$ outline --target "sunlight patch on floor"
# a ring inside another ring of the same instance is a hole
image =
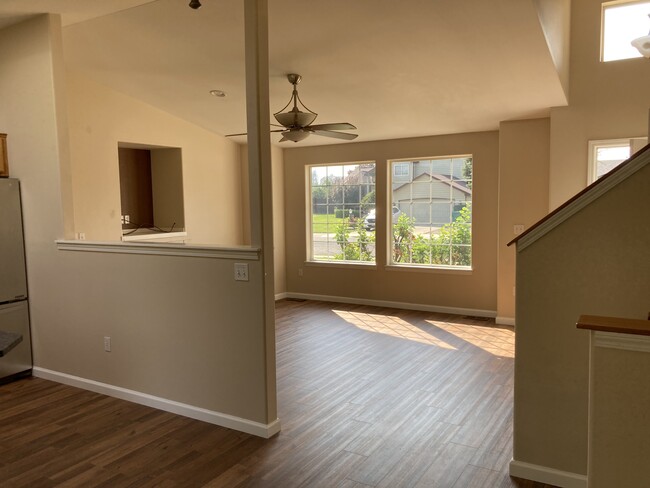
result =
[[[405,339],[447,349],[455,350],[456,348],[449,344],[435,337],[430,333],[397,317],[380,314],[375,314],[347,311],[338,311],[334,310],[334,313],[347,322],[363,330],[383,334],[402,339]]]
[[[513,329],[494,326],[486,326],[452,323],[432,321],[426,321],[430,324],[494,355],[509,358],[514,358],[514,343],[515,337]]]

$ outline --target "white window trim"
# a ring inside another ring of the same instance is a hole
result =
[[[643,57],[640,53],[637,57],[604,60],[605,50],[605,11],[610,8],[620,7],[620,6],[646,3],[649,0],[615,0],[607,2],[603,2],[601,6],[600,44],[600,52],[599,61],[602,63],[609,63],[619,61],[624,61],[643,58]]]
[[[359,161],[337,162],[309,164],[305,165],[305,193],[306,223],[305,227],[306,233],[305,237],[306,249],[306,263],[319,266],[322,265],[329,267],[350,267],[359,266],[365,269],[372,267],[376,267],[377,263],[376,246],[375,240],[375,261],[368,261],[322,260],[315,259],[313,252],[313,221],[311,168],[317,167],[374,164],[376,172],[378,165],[376,160],[364,160]],[[377,192],[377,183],[375,179],[375,192]]]
[[[647,137],[641,136],[637,137],[614,139],[590,140],[588,143],[588,157],[587,186],[596,181],[597,166],[596,155],[598,148],[609,147],[614,147],[624,145],[628,145],[630,148],[630,156],[647,144]]]
[[[387,226],[386,253],[386,263],[383,268],[388,271],[409,271],[435,273],[443,273],[472,274],[474,267],[474,211],[472,210],[471,230],[472,234],[471,255],[471,266],[430,265],[421,265],[409,263],[394,263],[392,260],[393,245],[392,238],[392,223]],[[406,162],[410,163],[415,161],[445,159],[452,158],[472,158],[472,168],[474,165],[474,155],[470,153],[465,154],[404,158],[387,160],[387,171],[388,175],[387,184],[387,193],[386,197],[387,205],[391,207],[396,204],[392,200],[392,190],[393,176],[392,165]],[[472,175],[472,203],[473,205],[474,187],[474,178]],[[392,212],[390,217],[392,222]]]
[[[409,162],[396,162],[396,164],[393,168],[393,177],[398,176],[408,176],[409,174],[409,166],[410,166]],[[406,167],[406,173],[404,174],[397,174],[395,170],[398,167]]]

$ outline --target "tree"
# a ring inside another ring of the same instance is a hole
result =
[[[472,187],[473,167],[473,163],[472,158],[466,158],[464,161],[462,171],[463,178],[467,181],[467,186],[470,190]]]
[[[458,216],[453,223],[443,225],[438,235],[431,234],[428,238],[414,233],[414,219],[408,217],[404,214],[400,215],[397,223],[393,225],[393,262],[401,263],[471,266],[471,204],[467,203],[460,211]]]
[[[373,261],[374,257],[373,253],[374,233],[368,233],[365,228],[363,221],[357,220],[353,227],[346,217],[337,225],[335,234],[336,240],[342,251],[334,256],[335,260],[356,261]],[[357,240],[350,243],[351,228],[357,233]]]
[[[361,199],[360,212],[361,213],[360,217],[367,215],[370,210],[375,207],[376,197],[376,193],[374,189],[368,193]]]
[[[407,216],[407,215],[403,213],[398,217],[398,221],[393,226],[393,262],[410,262],[411,254],[411,246],[415,238],[414,231],[414,223],[415,219]]]

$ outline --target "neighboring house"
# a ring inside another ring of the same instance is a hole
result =
[[[415,219],[415,224],[430,225],[450,223],[454,220],[460,210],[467,202],[471,202],[471,192],[465,181],[450,180],[448,175],[431,174],[423,172],[410,181],[394,187],[392,193],[393,202],[408,216]],[[449,205],[439,205],[453,201],[453,210],[450,215]]]

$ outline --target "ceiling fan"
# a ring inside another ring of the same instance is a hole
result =
[[[311,134],[347,140],[355,139],[359,135],[337,131],[357,129],[355,126],[349,123],[333,123],[312,125],[318,115],[306,107],[299,97],[297,89],[297,84],[301,81],[302,77],[298,74],[287,74],[288,81],[292,84],[293,88],[292,94],[288,103],[278,112],[274,113],[275,118],[282,128],[275,130],[271,130],[271,132],[279,132],[283,135],[279,142],[289,141],[298,142],[305,139]],[[227,137],[246,135],[247,134],[228,134]],[[283,111],[293,104],[293,108],[285,112]],[[305,111],[299,109],[298,104],[299,103]]]

